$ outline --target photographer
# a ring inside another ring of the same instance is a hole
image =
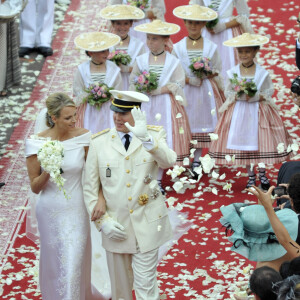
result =
[[[300,105],[300,76],[297,77],[297,78],[293,80],[291,88],[291,94],[293,98],[294,96],[294,101],[299,107]],[[300,31],[298,34],[298,39],[296,39],[296,64],[299,70],[300,70]],[[300,12],[297,19],[299,26],[300,28]]]
[[[284,195],[280,195],[281,200],[282,198],[289,200],[283,204],[282,203],[281,208],[287,209],[289,208],[293,210],[297,213],[299,221],[300,221],[300,173],[293,173],[295,174],[290,177],[289,184],[282,183],[278,185],[284,187],[287,189],[287,193]],[[278,181],[280,181],[280,176],[287,176],[292,173],[291,172],[284,174],[280,174],[282,170],[280,169],[278,176]],[[298,236],[296,240],[297,243],[300,244],[300,226],[299,224],[298,232]],[[299,168],[299,164],[297,166],[293,165],[289,166],[291,167],[300,169]],[[298,162],[291,162],[293,163],[300,163]],[[287,163],[282,166],[284,166],[289,163]],[[291,168],[287,168],[287,170],[289,169]],[[276,190],[275,193],[276,195]]]

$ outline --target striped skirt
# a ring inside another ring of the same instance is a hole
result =
[[[245,151],[241,150],[227,149],[228,136],[235,104],[231,105],[222,115],[214,132],[219,136],[218,140],[212,142],[208,152],[210,156],[216,160],[216,164],[223,165],[230,165],[234,164],[239,165],[249,165],[252,163],[256,165],[259,163],[272,164],[280,163],[291,158],[292,153],[287,153],[286,150],[282,153],[278,153],[277,147],[279,143],[284,143],[285,149],[293,143],[292,139],[285,127],[281,118],[276,109],[275,109],[268,104],[260,102],[259,105],[259,113],[258,118],[259,122],[258,127],[258,151]],[[225,158],[225,155],[235,156],[235,159],[228,162]],[[251,130],[248,134],[251,135]]]

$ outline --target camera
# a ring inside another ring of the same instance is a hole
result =
[[[297,76],[292,82],[291,87],[291,91],[296,94],[299,95],[300,95],[300,76]]]
[[[273,197],[274,196],[277,195],[277,197],[280,197],[284,195],[287,195],[287,191],[286,187],[282,186],[277,186],[277,188],[276,186],[272,192]]]

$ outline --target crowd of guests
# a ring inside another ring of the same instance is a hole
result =
[[[111,24],[109,32],[86,32],[76,37],[74,42],[76,47],[86,52],[87,60],[79,65],[74,72],[73,87],[74,101],[60,92],[48,97],[46,107],[37,120],[36,137],[26,141],[27,166],[32,191],[40,195],[36,203],[36,214],[41,244],[40,267],[40,286],[43,299],[132,299],[132,288],[138,299],[159,299],[156,271],[159,252],[176,231],[163,200],[164,191],[161,181],[164,169],[176,164],[181,166],[193,149],[193,157],[190,161],[191,173],[196,180],[202,172],[200,158],[205,147],[217,165],[245,165],[249,176],[246,189],[258,198],[259,205],[232,204],[221,208],[223,224],[233,245],[232,250],[257,263],[257,267],[251,276],[249,286],[256,299],[300,299],[299,263],[300,249],[299,227],[300,177],[296,169],[300,166],[284,164],[278,182],[287,187],[288,195],[281,196],[289,200],[274,212],[271,186],[264,165],[284,162],[293,156],[289,148],[293,142],[280,116],[272,97],[274,90],[270,74],[255,60],[260,48],[269,42],[269,38],[254,33],[249,18],[249,9],[245,0],[191,0],[190,4],[176,7],[173,12],[175,17],[183,20],[188,35],[174,45],[169,37],[180,31],[180,25],[164,21],[165,5],[163,0],[144,1],[144,6],[138,8],[135,1],[110,0],[107,6],[99,14]],[[53,24],[53,2],[30,0],[21,15],[19,56],[23,57],[36,50],[44,56],[52,56],[51,39]],[[65,148],[64,163],[59,176],[67,180],[63,188],[50,180],[51,176],[38,159],[45,140],[60,141]],[[6,62],[9,66],[9,55],[17,62],[15,45],[8,30],[15,26],[12,19],[11,23],[0,24],[0,38],[8,42]],[[20,78],[12,76],[7,69],[0,77],[1,96],[5,96],[10,85],[19,82]],[[91,246],[101,252],[100,270],[91,271],[96,264],[93,260]],[[256,186],[255,166],[258,166],[260,189]],[[101,283],[92,282],[91,275],[93,271],[95,277],[102,278]],[[299,64],[299,41],[297,41],[297,60]],[[115,60],[118,53],[123,60]],[[278,144],[284,145],[278,152]],[[91,230],[89,219],[94,223]],[[237,15],[232,14],[236,7]],[[152,238],[145,239],[146,234]]]

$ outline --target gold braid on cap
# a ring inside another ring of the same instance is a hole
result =
[[[134,105],[128,106],[117,104],[113,101],[115,100],[112,100],[112,104],[117,107],[126,108],[132,108],[136,107],[139,108],[139,105]]]

